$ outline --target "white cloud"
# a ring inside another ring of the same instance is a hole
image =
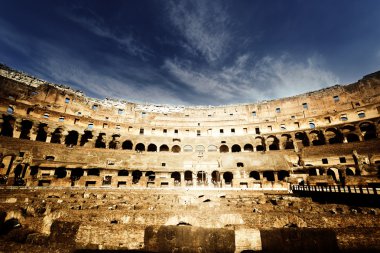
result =
[[[209,62],[213,62],[223,57],[226,50],[231,39],[231,36],[228,27],[230,22],[227,13],[217,1],[192,1],[177,1],[169,3],[169,16],[175,28],[177,29],[184,39],[181,44],[186,50],[192,54],[198,54],[204,57]]]
[[[111,40],[117,43],[120,48],[124,51],[134,56],[137,56],[144,60],[149,56],[153,55],[150,49],[149,49],[139,42],[132,33],[123,33],[119,32],[117,33],[113,31],[108,27],[106,25],[103,19],[94,13],[90,12],[93,15],[89,16],[82,16],[68,15],[69,19],[79,24],[91,32],[100,37],[106,38]]]
[[[174,77],[198,93],[209,97],[210,104],[224,104],[240,102],[254,102],[254,101],[278,98],[296,95],[306,92],[315,90],[338,83],[339,79],[332,73],[326,70],[321,66],[320,61],[317,57],[311,57],[302,62],[297,62],[288,55],[284,55],[276,58],[267,56],[255,62],[251,58],[247,53],[237,58],[235,62],[219,71],[214,71],[196,70],[189,64],[184,63],[177,60],[167,60],[164,66]]]

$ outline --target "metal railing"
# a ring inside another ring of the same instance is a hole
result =
[[[322,186],[300,185],[293,185],[292,188],[293,192],[318,192],[335,193],[339,193],[360,194],[365,194],[378,195],[380,192],[380,188],[363,186]]]

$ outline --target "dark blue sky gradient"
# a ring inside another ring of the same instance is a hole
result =
[[[295,95],[340,83],[351,83],[370,73],[380,70],[380,2],[371,0],[353,1],[324,1],[271,0],[181,1],[139,0],[115,1],[13,1],[0,1],[0,62],[14,68],[55,83],[65,84],[84,91],[89,96],[100,98],[108,97],[121,98],[131,101],[165,104],[212,105],[252,102]]]

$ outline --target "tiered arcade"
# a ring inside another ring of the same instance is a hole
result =
[[[287,98],[250,104],[243,104],[220,106],[182,106],[142,104],[110,99],[100,100],[87,97],[82,93],[61,85],[55,85],[16,71],[2,65],[0,71],[0,108],[1,114],[0,151],[1,157],[0,184],[7,185],[85,187],[152,187],[156,188],[171,187],[187,187],[265,189],[286,189],[290,184],[379,186],[379,177],[380,163],[380,72],[365,76],[357,82],[349,85],[338,85],[321,90]]]

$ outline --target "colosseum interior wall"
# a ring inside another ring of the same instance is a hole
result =
[[[2,230],[0,250],[39,252],[49,249],[53,251],[114,250],[160,252],[174,251],[231,252],[261,251],[266,252],[307,250],[321,252],[331,251],[380,250],[379,236],[380,150],[380,72],[367,75],[353,84],[335,86],[291,97],[254,103],[218,106],[182,106],[145,104],[112,99],[94,99],[63,85],[52,84],[2,65],[0,69],[0,162],[0,226]],[[336,196],[343,202],[317,202],[312,197],[297,195],[294,187],[308,191],[325,191],[325,195]],[[349,198],[358,199],[356,193],[371,203],[352,205]]]

